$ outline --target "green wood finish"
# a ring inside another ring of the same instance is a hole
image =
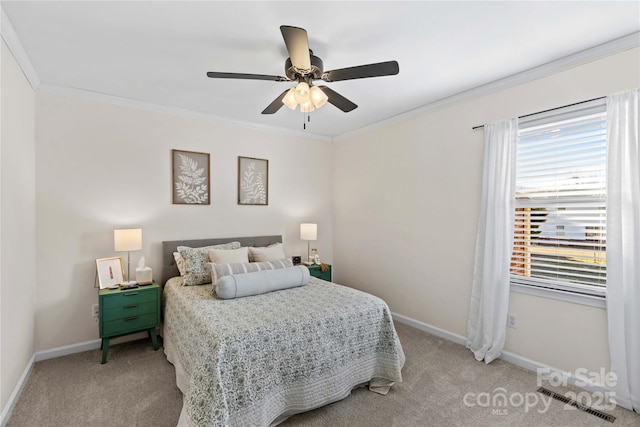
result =
[[[308,266],[311,276],[327,281],[331,281],[332,279],[332,266],[327,264],[328,268],[328,270],[324,272],[321,271],[321,269],[320,265],[314,265]]]
[[[152,342],[154,350],[158,350],[158,345],[156,333],[156,328],[160,323],[160,286],[155,283],[151,285],[127,290],[115,289],[117,290],[101,289],[99,293],[99,331],[101,339],[102,358],[101,363],[106,363],[107,353],[110,339],[146,330]]]
[[[153,292],[148,292],[147,289],[136,288],[135,290],[119,291],[118,290],[110,291],[109,298],[104,298],[105,309],[120,307],[132,304],[147,302],[156,300],[156,297]]]
[[[156,313],[147,313],[149,314],[138,315],[134,315],[115,320],[107,321],[103,322],[103,335],[106,337],[110,336],[127,334],[136,332],[157,326],[157,317]]]
[[[126,304],[116,307],[103,310],[104,314],[103,321],[107,322],[133,316],[147,314],[156,312],[156,301],[149,301],[147,302]]]

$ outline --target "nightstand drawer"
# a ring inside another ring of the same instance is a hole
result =
[[[104,321],[103,326],[103,336],[127,334],[127,332],[139,330],[147,328],[154,327],[158,324],[158,312],[139,315],[132,315],[124,318],[108,321]]]
[[[138,304],[146,302],[153,302],[157,300],[157,289],[141,290],[135,289],[130,291],[124,291],[111,295],[107,295],[103,297],[103,309],[109,309],[127,306],[133,304]]]
[[[143,314],[155,313],[157,310],[157,304],[155,300],[153,301],[139,303],[126,301],[128,304],[121,306],[103,310],[103,321],[107,322],[110,321]]]

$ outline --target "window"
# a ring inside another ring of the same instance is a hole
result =
[[[511,283],[596,296],[605,296],[606,282],[606,104],[604,98],[529,116],[520,119],[516,155],[514,245],[511,266]]]

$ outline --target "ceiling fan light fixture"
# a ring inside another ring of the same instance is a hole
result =
[[[327,101],[329,97],[325,94],[323,90],[313,85],[310,89],[310,99],[313,104],[315,108],[319,108],[323,106]]]
[[[210,78],[254,80],[260,80],[296,83],[295,87],[284,91],[263,110],[261,114],[274,114],[284,105],[294,111],[299,103],[304,113],[311,112],[328,102],[347,114],[359,106],[325,85],[314,87],[314,81],[335,82],[349,80],[395,75],[399,74],[399,64],[396,60],[361,65],[325,71],[323,61],[309,48],[307,32],[302,28],[283,25],[280,28],[289,57],[284,62],[285,76],[245,73],[237,73],[209,71],[205,74]]]
[[[292,110],[295,110],[297,106],[297,102],[295,98],[295,88],[291,88],[287,93],[282,100],[282,103],[286,106]]]
[[[305,113],[309,113],[315,110],[315,108],[312,102],[310,100],[308,101],[300,104],[300,108],[301,112]]]
[[[299,82],[295,89],[294,95],[297,102],[302,105],[303,104],[308,102],[309,100],[309,86],[306,82],[302,81],[300,82]]]

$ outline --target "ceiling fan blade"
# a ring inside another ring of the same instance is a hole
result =
[[[318,86],[328,97],[327,101],[335,106],[344,112],[349,112],[357,108],[357,105],[338,93],[329,88],[325,86]]]
[[[311,70],[311,65],[307,34],[306,30],[297,27],[287,26],[281,26],[280,29],[293,66],[301,70]]]
[[[287,89],[268,106],[262,111],[262,114],[273,114],[275,113],[284,105],[282,101],[284,97],[290,89]]]
[[[328,71],[323,74],[323,80],[329,82],[363,78],[375,77],[391,75],[395,75],[399,73],[399,66],[397,61],[388,61],[385,62],[363,65]]]
[[[281,81],[291,81],[287,78],[282,76],[278,76],[258,74],[231,73],[220,72],[207,72],[207,76],[211,78],[241,79],[256,80]]]

